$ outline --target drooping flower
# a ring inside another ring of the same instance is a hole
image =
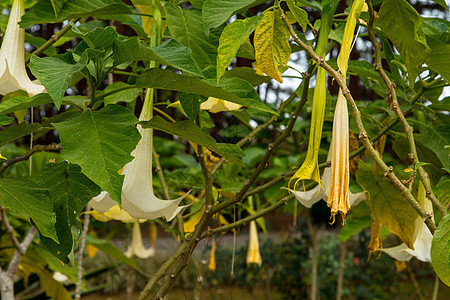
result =
[[[249,235],[249,244],[246,261],[247,265],[249,265],[253,263],[258,265],[261,266],[262,262],[261,253],[260,255],[259,247],[259,243],[257,229],[255,220],[250,222]]]
[[[315,188],[308,191],[295,191],[289,188],[289,190],[302,205],[308,208],[312,207],[312,205],[321,200],[329,199],[331,175],[332,171],[330,167],[326,167],[322,176],[322,186],[317,185]],[[361,202],[359,201],[365,200],[366,196],[364,191],[355,194],[350,191],[348,191],[349,206],[355,206]],[[330,159],[331,153],[331,148],[328,154],[328,159]],[[348,183],[347,186],[348,189]]]
[[[132,237],[132,241],[131,246],[129,246],[127,250],[124,254],[129,257],[138,256],[136,257],[142,258],[144,259],[149,257],[154,256],[155,252],[154,243],[152,243],[151,247],[147,249],[145,248],[143,244],[141,231],[139,222],[134,222],[133,226]]]
[[[415,227],[413,239],[413,245],[414,249],[409,248],[405,243],[403,243],[395,247],[381,249],[379,250],[386,253],[395,259],[399,261],[408,261],[414,256],[418,259],[425,262],[431,262],[431,247],[433,236],[428,228],[419,216],[415,222]],[[431,202],[426,196],[426,192],[422,182],[420,182],[418,192],[418,200],[421,204],[424,210],[428,213],[433,213],[433,207]]]
[[[27,75],[25,67],[25,52],[24,48],[25,30],[18,25],[21,20],[21,17],[24,13],[24,0],[14,0],[7,27],[0,50],[0,95],[4,95],[19,90],[24,90],[31,96],[44,92],[45,92],[45,88],[42,85],[33,83]]]
[[[215,258],[216,244],[214,236],[212,236],[211,243],[211,247],[210,258],[209,262],[208,267],[209,270],[214,271],[216,270],[216,262]]]
[[[179,203],[188,193],[174,200],[162,200],[155,196],[153,188],[152,161],[153,137],[153,129],[149,128],[144,128],[138,123],[137,128],[142,136],[136,148],[131,154],[134,158],[131,162],[125,165],[121,173],[125,176],[121,194],[122,208],[130,214],[133,218],[140,219],[155,219],[163,216],[169,221],[173,219],[176,215],[184,206],[178,207]],[[108,193],[102,193],[90,204],[94,209],[100,212],[104,212],[113,206],[118,203],[111,199]],[[139,120],[144,121],[151,119],[152,115],[152,96],[147,96]],[[153,94],[149,92],[146,94]]]

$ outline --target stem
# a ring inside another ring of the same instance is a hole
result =
[[[416,290],[416,292],[420,300],[425,300],[423,296],[419,285],[416,279],[414,274],[411,269],[409,262],[407,268],[407,269],[412,282]]]
[[[43,45],[31,53],[33,55],[39,55],[43,53],[43,52],[57,41],[71,29],[71,23],[73,23],[77,22],[80,18],[79,18],[71,20],[66,26],[65,26],[59,31],[56,34],[52,35],[50,39],[46,41]],[[25,64],[28,64],[31,58],[31,56],[25,60]]]
[[[6,209],[1,205],[0,204],[1,221],[13,245],[16,249],[20,250],[20,243],[14,233],[14,229],[9,222],[7,218],[6,211]]]
[[[395,84],[391,82],[382,67],[381,56],[381,44],[377,40],[374,34],[373,28],[374,16],[372,1],[368,1],[370,19],[369,23],[368,32],[371,41],[374,46],[376,58],[376,63],[375,68],[382,78],[389,91],[387,100],[389,106],[389,100],[392,101],[391,109],[395,112],[407,135],[410,150],[409,157],[416,166],[419,162],[418,156],[417,154],[413,132],[413,128],[410,126],[405,117],[398,102],[396,94]],[[420,179],[424,185],[427,197],[444,217],[447,213],[447,210],[437,198],[432,191],[428,173],[424,170],[422,166],[418,166],[417,171]]]
[[[75,291],[75,295],[74,299],[80,299],[81,295],[81,289],[83,274],[83,256],[85,248],[86,240],[86,236],[89,228],[90,218],[91,215],[88,213],[91,209],[91,208],[88,204],[86,207],[84,219],[83,228],[80,239],[80,247],[78,253],[77,279],[76,287]]]
[[[62,145],[53,143],[54,144],[46,145],[36,145],[24,154],[4,161],[0,167],[0,174],[2,174],[6,169],[14,164],[19,162],[28,160],[31,156],[32,155],[37,152],[44,152],[59,151],[61,150],[61,146]]]
[[[384,162],[377,151],[374,148],[368,137],[361,119],[361,114],[346,84],[345,78],[339,73],[326,63],[324,59],[319,56],[311,47],[300,40],[290,24],[287,21],[284,15],[282,15],[282,19],[294,40],[300,47],[306,51],[308,55],[312,57],[320,67],[324,68],[336,81],[341,89],[343,94],[351,108],[353,117],[355,120],[359,133],[359,137],[375,163],[384,171],[385,176],[389,178],[393,185],[401,192],[403,196],[410,204],[424,221],[432,234],[436,231],[436,226],[432,218],[432,215],[424,211],[421,206],[411,193],[394,174],[392,167],[388,167]]]
[[[317,231],[312,221],[311,214],[310,210],[307,211],[306,217],[307,225],[310,233],[312,248],[311,259],[312,263],[311,276],[311,288],[310,299],[312,300],[316,300],[317,298],[318,291],[317,284],[317,278],[318,262],[317,258],[319,254],[318,240]]]
[[[435,280],[433,289],[432,300],[437,300],[438,296],[439,287],[440,283],[440,279],[439,279],[438,275],[435,275]]]

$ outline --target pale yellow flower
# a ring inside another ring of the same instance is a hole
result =
[[[425,262],[431,262],[431,247],[433,236],[428,228],[420,217],[417,217],[415,223],[415,227],[413,239],[413,245],[414,249],[410,249],[404,242],[398,246],[389,248],[379,249],[386,253],[395,259],[399,261],[408,261],[414,256],[418,259]],[[420,182],[418,192],[418,199],[422,206],[424,210],[428,213],[433,214],[433,207],[431,202],[426,196],[426,192],[422,182]]]
[[[45,92],[45,88],[42,85],[33,83],[28,76],[25,67],[25,52],[24,48],[25,30],[18,25],[24,12],[24,4],[23,0],[14,0],[7,27],[0,50],[0,95],[4,95],[19,90],[24,90],[31,96],[44,92]]]
[[[143,244],[141,231],[139,222],[135,222],[133,225],[132,239],[132,243],[124,254],[129,257],[133,257],[135,256],[140,258],[144,258],[144,259],[149,257],[154,256],[155,253],[154,242],[150,248],[146,249]]]
[[[255,220],[250,222],[249,235],[249,244],[246,261],[247,265],[252,264],[252,263],[257,264],[261,267],[262,262],[261,253],[260,255],[259,247],[259,243],[257,229]]]
[[[212,236],[211,243],[211,249],[210,258],[209,262],[208,267],[209,270],[214,271],[216,270],[216,262],[215,258],[216,244],[214,236]]]
[[[223,100],[213,97],[209,97],[207,101],[201,103],[200,108],[202,110],[207,110],[212,113],[216,113],[224,111],[231,111],[240,109],[243,106],[229,101]]]

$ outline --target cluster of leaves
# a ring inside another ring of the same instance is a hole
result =
[[[255,89],[272,79],[282,83],[292,53],[299,50],[289,40],[290,34],[282,18],[299,25],[297,35],[309,45],[315,45],[315,34],[320,28],[320,20],[312,17],[337,3],[333,0],[316,1],[294,0],[278,1],[230,0],[166,1],[133,0],[133,6],[118,0],[32,1],[20,24],[23,29],[33,25],[64,22],[68,28],[56,43],[30,57],[29,70],[45,86],[47,93],[34,96],[5,95],[0,104],[0,152],[9,159],[23,154],[30,134],[39,142],[39,138],[49,134],[61,145],[61,153],[34,155],[31,177],[24,162],[9,166],[0,177],[0,203],[16,217],[30,219],[39,231],[41,243],[50,253],[65,263],[72,262],[74,245],[79,238],[81,226],[78,217],[90,199],[104,190],[120,204],[123,178],[119,171],[134,158],[131,154],[140,139],[135,115],[142,102],[141,96],[145,87],[160,90],[156,107],[161,107],[164,113],[140,124],[165,133],[165,138],[155,142],[170,187],[194,188],[194,194],[201,195],[205,184],[199,165],[179,143],[167,139],[185,139],[207,148],[229,162],[215,173],[214,186],[217,202],[224,202],[240,191],[266,153],[267,146],[289,126],[289,115],[300,102],[295,100],[276,113],[280,106],[269,99],[262,101]],[[388,68],[387,75],[395,85],[401,108],[417,130],[414,135],[419,159],[429,174],[436,194],[445,207],[449,200],[450,142],[449,97],[440,100],[444,87],[450,83],[449,56],[450,23],[442,18],[424,18],[405,0],[373,1],[378,10],[375,31],[383,46],[382,54]],[[372,167],[369,159],[361,163],[351,186],[368,191],[369,204],[350,214],[344,233],[346,238],[369,227],[373,215],[408,245],[412,245],[416,213],[383,173]],[[357,102],[370,138],[376,137],[383,126],[397,118],[389,106],[390,91],[370,61],[351,60],[347,73],[360,79],[366,95]],[[270,158],[254,185],[259,185],[294,169],[304,160],[311,116],[309,100],[292,130],[293,139],[286,140]],[[400,179],[408,180],[411,174],[401,171],[410,166],[407,137],[395,122],[389,131],[384,158]],[[440,220],[433,244],[433,266],[443,281],[449,283],[448,248],[449,216]],[[243,105],[243,110],[220,114],[222,120],[199,109],[209,96]],[[255,202],[256,210],[270,206],[286,194],[284,177],[261,192]],[[324,162],[330,140],[335,98],[328,93],[320,157]],[[156,47],[148,46],[153,29],[155,4],[162,11],[164,43]],[[60,111],[38,123],[24,122],[23,110],[50,107]],[[329,51],[342,40],[344,22],[336,17],[329,38]],[[227,67],[235,61],[254,60],[253,67]],[[126,26],[128,34],[120,34],[116,28],[99,19]],[[272,125],[257,134],[255,140],[249,142],[256,125]],[[44,41],[28,34],[27,41],[39,48]],[[216,142],[230,138],[246,140],[241,144]],[[232,211],[228,208],[221,213],[231,222]],[[368,14],[362,13],[361,27],[370,20]],[[163,68],[148,68],[151,61],[163,64]],[[191,207],[192,212],[205,203],[204,198],[199,197],[199,204]],[[337,70],[335,57],[326,61]],[[187,153],[170,153],[165,146]],[[359,131],[353,121],[349,124],[353,132]],[[300,87],[292,95],[301,95],[304,87]],[[180,106],[165,107],[179,100]],[[434,1],[447,9],[444,1]],[[167,115],[174,117],[176,122],[168,120]],[[164,150],[172,155],[165,158]],[[72,48],[68,41],[76,41]],[[127,260],[115,252],[117,257]]]

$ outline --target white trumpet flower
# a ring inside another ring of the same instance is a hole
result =
[[[295,191],[292,189],[288,189],[302,205],[308,208],[310,208],[317,202],[321,200],[325,200],[329,199],[330,188],[331,182],[331,176],[332,172],[331,167],[325,168],[322,176],[321,185],[318,185],[314,188],[308,191]],[[358,205],[361,201],[367,199],[364,191],[357,193],[353,193],[350,191],[348,191],[348,195],[349,203],[350,207]],[[327,160],[331,160],[332,152],[331,147],[330,149]],[[348,182],[346,186],[348,189]]]
[[[152,160],[153,140],[153,129],[149,128],[144,128],[138,123],[137,128],[142,136],[136,148],[131,154],[135,158],[124,166],[122,173],[125,176],[121,194],[122,208],[134,218],[139,219],[155,219],[164,216],[169,221],[173,219],[185,206],[178,207],[179,203],[189,192],[182,196],[174,200],[163,200],[156,197],[153,188]],[[109,194],[105,192],[94,198],[89,202],[92,208],[102,213],[108,210],[117,203],[109,197]],[[152,106],[153,92],[149,89],[139,120],[143,121],[151,119],[152,115]]]
[[[150,248],[146,249],[143,244],[141,231],[139,222],[135,222],[133,226],[132,239],[131,247],[130,245],[127,250],[124,254],[129,257],[133,257],[134,256],[144,259],[155,255],[154,243]]]
[[[414,256],[418,259],[425,262],[431,262],[431,247],[433,236],[428,228],[419,216],[415,222],[415,227],[413,239],[413,245],[414,249],[410,249],[405,243],[403,243],[395,247],[381,249],[379,250],[386,253],[390,256],[399,261],[408,261]],[[426,196],[426,192],[424,188],[422,182],[419,183],[418,200],[422,205],[424,210],[429,213],[433,213],[433,207],[431,202]]]
[[[31,96],[44,92],[46,92],[44,87],[31,81],[27,74],[25,67],[25,52],[24,48],[25,30],[18,25],[21,20],[21,17],[24,13],[24,0],[14,0],[7,27],[0,50],[0,95],[4,95],[19,90],[24,90]]]

